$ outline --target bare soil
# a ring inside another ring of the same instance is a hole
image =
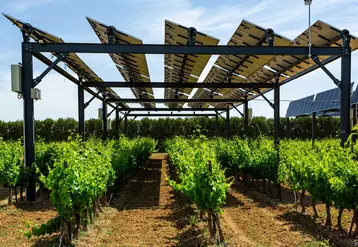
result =
[[[114,196],[109,207],[104,207],[103,211],[86,232],[81,232],[79,239],[73,242],[73,246],[189,246],[213,246],[208,240],[209,235],[205,218],[201,220],[197,211],[184,195],[174,191],[167,181],[169,175],[168,158],[166,154],[157,153],[152,155],[144,167],[139,170],[131,179],[129,183],[121,186],[117,195]],[[221,216],[221,222],[227,246],[249,247],[268,246],[297,246],[301,247],[330,246],[354,246],[352,240],[347,240],[344,233],[339,232],[335,227],[330,228],[323,226],[325,215],[325,205],[317,204],[319,218],[314,220],[310,196],[306,195],[304,202],[307,207],[305,215],[296,210],[293,201],[293,192],[287,188],[283,188],[282,202],[267,196],[256,189],[247,187],[236,181],[227,194],[227,201]],[[21,231],[26,229],[26,224],[40,224],[55,216],[56,212],[49,202],[48,195],[43,195],[40,201],[31,204],[23,202],[16,203],[12,206],[1,206],[0,211],[0,246],[58,246],[58,234],[27,240]],[[351,213],[345,211],[342,220],[346,231],[350,225]],[[332,208],[332,220],[336,225],[337,210]],[[8,191],[2,190],[0,194],[0,198],[5,200],[6,196],[2,195]],[[323,244],[324,239],[332,239],[329,243]]]

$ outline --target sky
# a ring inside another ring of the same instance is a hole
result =
[[[308,27],[308,9],[303,0],[224,0],[220,1],[206,0],[108,0],[104,1],[90,0],[30,0],[1,0],[0,11],[62,38],[66,42],[99,42],[98,38],[86,20],[86,16],[90,17],[141,39],[147,44],[164,44],[164,21],[167,19],[188,27],[194,26],[198,31],[220,39],[220,44],[225,46],[243,18],[265,28],[271,28],[277,33],[293,40]],[[23,103],[11,89],[11,76],[10,65],[21,62],[21,47],[22,37],[19,29],[11,24],[4,16],[0,16],[0,32],[2,36],[0,48],[0,121],[13,121],[22,119],[23,113]],[[40,120],[48,118],[54,119],[71,117],[77,119],[77,86],[53,71],[48,74],[38,86],[42,93],[42,99],[35,102],[35,118]],[[312,24],[319,19],[341,29],[348,29],[352,35],[358,36],[358,0],[313,0],[311,11]],[[319,69],[281,87],[281,95],[280,112],[281,116],[285,116],[289,101],[305,97],[335,87],[334,83],[322,70]],[[79,56],[105,81],[122,81],[123,79],[108,54],[80,54]],[[164,81],[164,55],[146,55],[151,81]],[[248,103],[253,110],[253,116],[273,117],[273,110],[261,97]],[[86,110],[86,119],[97,117],[101,102],[95,99]],[[358,82],[358,51],[352,54],[352,81]],[[339,80],[341,64],[338,60],[326,66]],[[212,56],[207,66],[200,77],[199,82],[203,81],[218,56]],[[34,58],[34,77],[38,76],[46,67]],[[134,97],[130,89],[115,89],[122,98],[130,98]],[[164,89],[154,89],[155,98],[164,98]],[[267,98],[273,99],[273,93],[266,93]],[[237,111],[231,110],[231,116],[238,116]],[[89,100],[91,96],[85,92],[85,101]],[[63,64],[59,65],[67,71],[72,72]],[[157,107],[165,106],[157,103]],[[138,106],[132,103],[132,107]]]

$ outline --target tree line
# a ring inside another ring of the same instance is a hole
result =
[[[202,134],[210,138],[215,136],[226,137],[226,120],[220,117],[218,121],[218,130],[216,130],[216,123],[215,118],[198,117],[192,118],[162,118],[156,119],[144,118],[140,120],[128,121],[128,127],[127,136],[132,137],[141,136],[154,138],[158,140],[162,140],[176,136],[190,137],[196,130],[200,130]],[[78,132],[78,122],[72,118],[60,118],[56,120],[48,119],[35,121],[35,133],[37,138],[46,141],[63,141],[68,139],[68,137]],[[254,138],[260,136],[273,136],[273,119],[262,117],[255,117],[250,120],[248,131],[244,133],[244,123],[243,118],[233,117],[230,120],[230,135],[233,136]],[[303,118],[290,119],[289,130],[285,118],[280,118],[280,138],[286,138],[288,132],[291,139],[310,139],[312,135],[312,120],[308,117],[301,117]],[[317,119],[316,134],[316,138],[337,138],[339,135],[339,128],[340,122],[339,118],[322,117]],[[16,121],[8,122],[0,121],[0,135],[5,140],[17,140],[22,138],[23,134],[23,125],[22,121]],[[100,119],[90,119],[85,121],[85,133],[86,137],[101,137],[102,133],[102,124]],[[108,131],[109,138],[115,138],[116,134],[115,125],[115,121],[112,121],[112,129]],[[120,121],[120,132],[124,134],[124,121]]]

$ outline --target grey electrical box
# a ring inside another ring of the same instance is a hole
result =
[[[36,88],[31,88],[31,98],[37,100],[41,100],[41,90],[40,90]]]
[[[18,93],[22,93],[22,78],[21,73],[22,75],[22,69],[21,65],[17,64],[13,65],[11,65],[11,81],[12,91]]]
[[[101,119],[102,119],[103,113],[103,112],[102,108],[98,108],[98,118]]]

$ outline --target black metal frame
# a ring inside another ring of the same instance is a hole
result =
[[[341,140],[342,144],[346,141],[350,132],[349,110],[350,106],[351,61],[350,36],[347,30],[342,31],[343,48],[339,47],[311,47],[311,56],[329,56],[329,58],[296,75],[289,78],[278,84],[278,78],[274,83],[214,83],[179,83],[162,82],[145,84],[138,82],[129,83],[121,82],[105,82],[100,84],[95,82],[81,82],[59,67],[57,63],[62,59],[60,57],[54,62],[39,53],[46,52],[58,54],[76,53],[119,53],[142,54],[181,54],[186,55],[190,54],[223,55],[288,55],[307,56],[310,48],[301,46],[289,47],[273,46],[273,30],[268,30],[267,38],[269,46],[230,46],[220,45],[216,46],[176,45],[149,44],[135,45],[128,44],[124,45],[114,44],[113,37],[109,36],[110,44],[66,43],[42,43],[30,42],[31,25],[27,24],[23,28],[22,59],[22,76],[24,107],[24,134],[25,166],[31,166],[34,162],[35,157],[34,138],[34,103],[31,97],[31,89],[52,69],[78,85],[79,130],[84,140],[84,110],[93,99],[97,98],[103,102],[103,139],[107,139],[107,104],[116,110],[116,135],[119,136],[119,113],[124,114],[124,133],[128,132],[128,116],[142,116],[138,114],[129,114],[133,109],[124,109],[125,113],[121,112],[121,108],[110,103],[129,103],[152,102],[160,103],[183,102],[240,103],[244,103],[244,131],[248,131],[248,101],[260,96],[260,94],[250,98],[240,99],[155,99],[151,100],[133,99],[121,99],[115,100],[107,99],[105,95],[101,96],[88,87],[95,87],[99,90],[103,87],[125,87],[180,88],[248,88],[252,89],[267,88],[263,93],[274,90],[274,134],[275,144],[278,146],[280,86],[288,82],[306,74],[342,56],[341,77]],[[213,110],[216,114],[202,114],[200,115],[215,116],[216,122],[216,128],[218,131],[218,116],[222,117],[220,111],[226,111],[226,123],[227,137],[230,138],[230,109],[213,108],[209,110],[200,109],[201,112]],[[49,66],[40,76],[37,80],[33,78],[33,56]],[[35,170],[33,169],[27,193],[27,198],[30,202],[36,199],[35,186]],[[94,97],[85,104],[83,95],[85,90]],[[140,111],[155,111],[156,109],[144,109]],[[174,111],[188,111],[181,108]],[[145,116],[154,116],[157,114],[149,114]],[[167,117],[175,114],[166,114]],[[201,114],[192,114],[195,117]],[[199,109],[190,109],[195,111],[199,111]]]

